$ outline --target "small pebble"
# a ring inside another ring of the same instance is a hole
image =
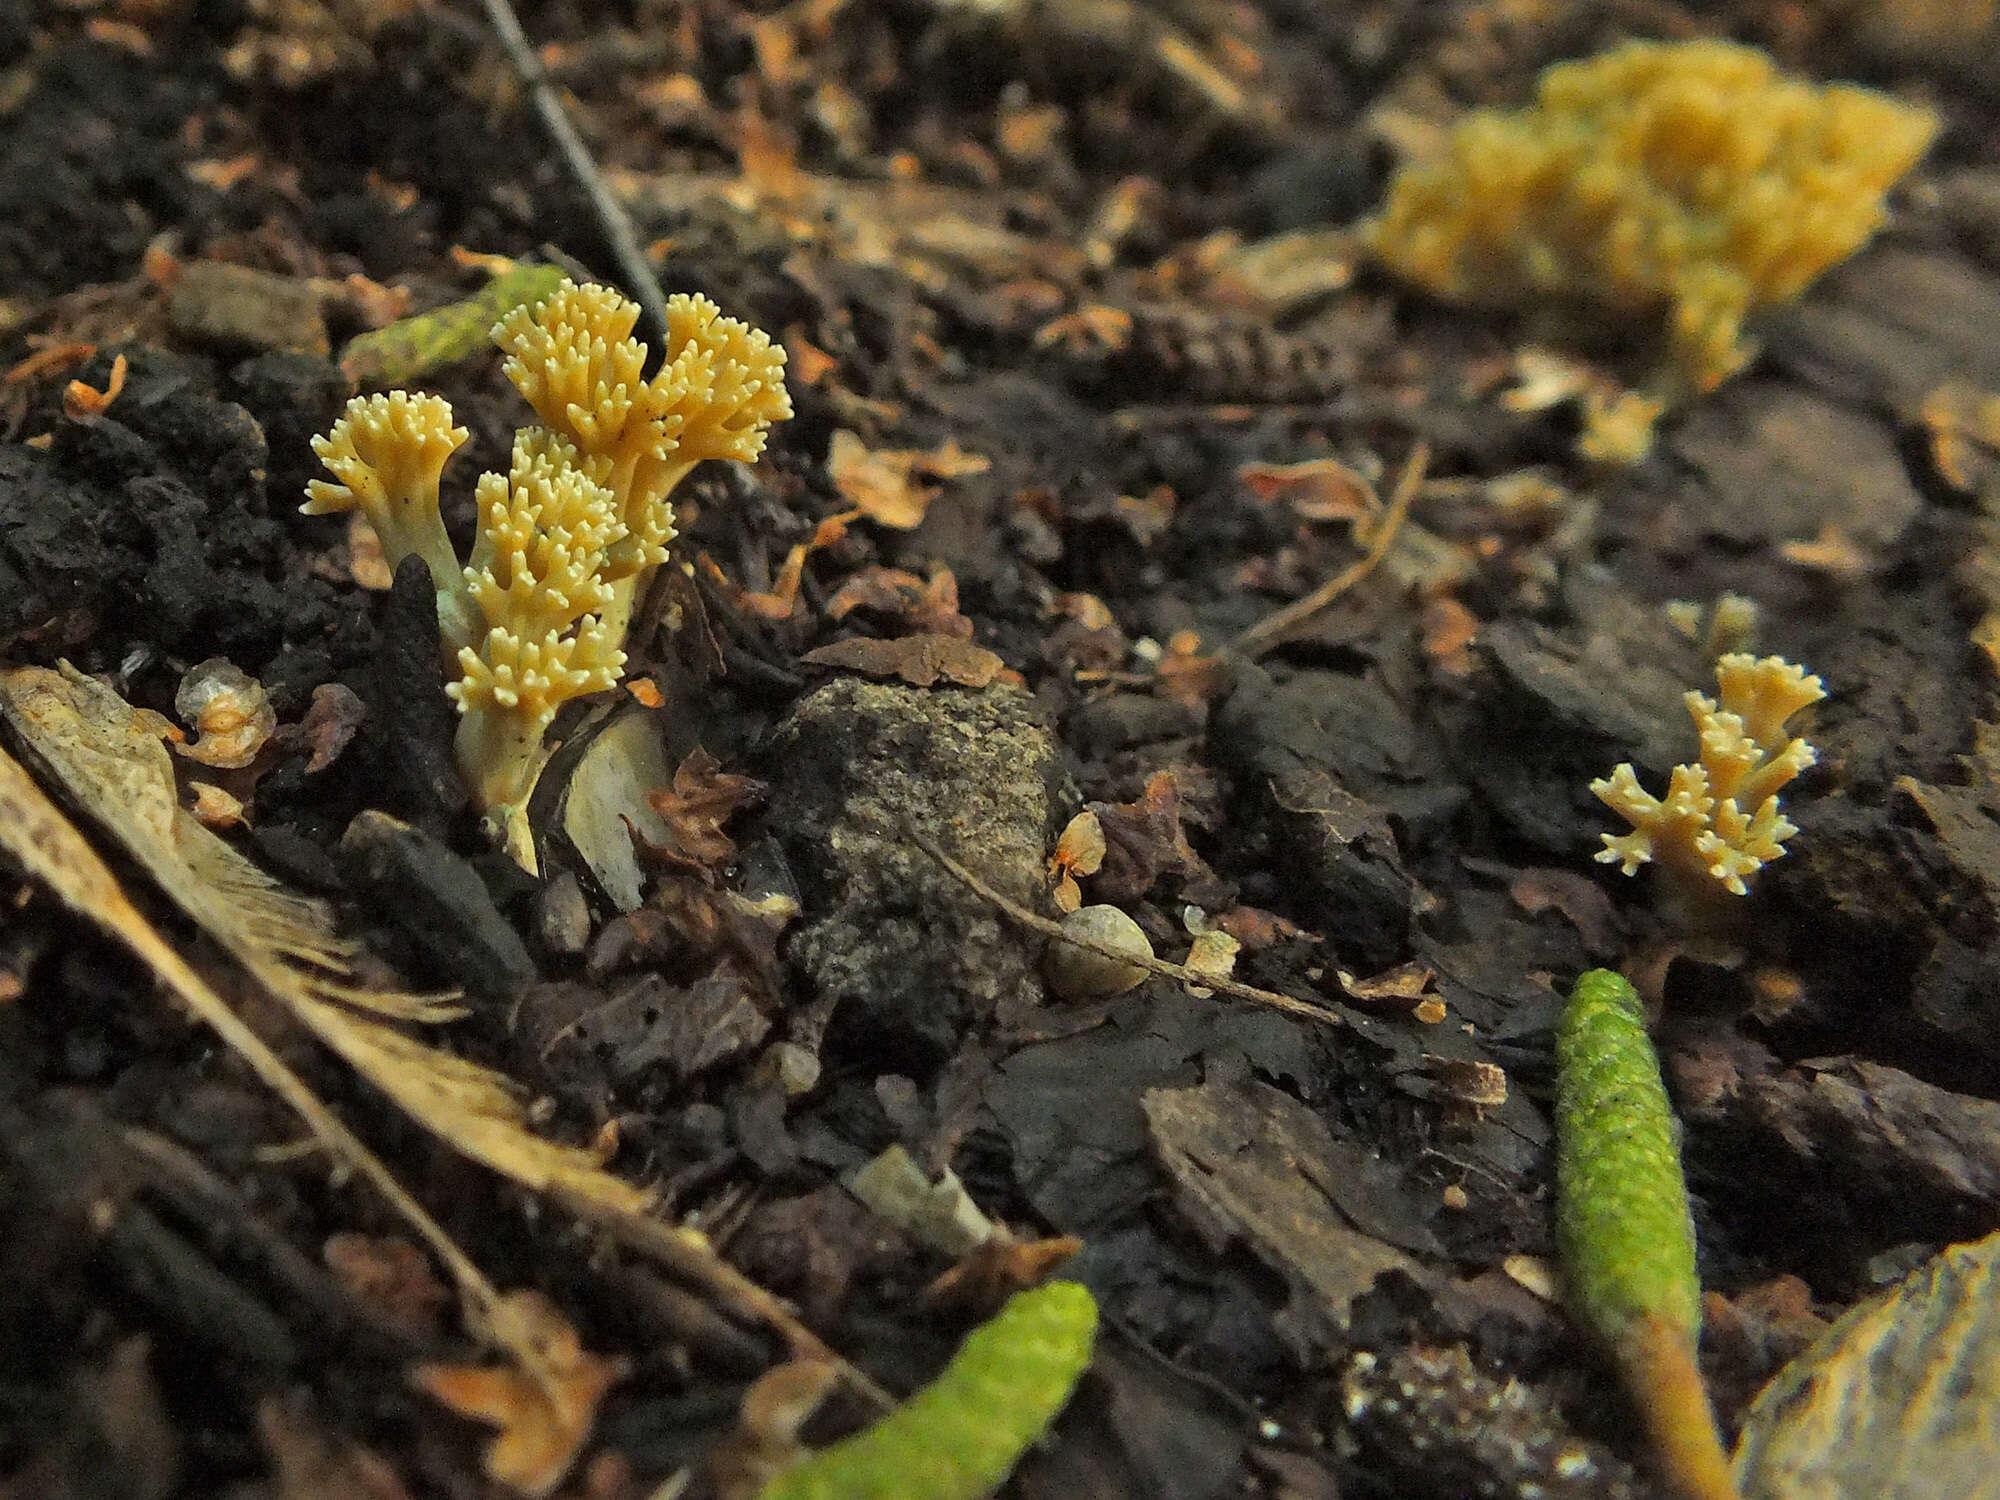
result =
[[[592,934],[591,913],[577,877],[565,869],[556,875],[536,894],[534,907],[536,932],[545,950],[553,955],[572,957],[583,954]]]
[[[1043,973],[1051,988],[1063,999],[1080,1000],[1108,997],[1129,991],[1148,976],[1148,969],[1071,944],[1052,940],[1044,954]],[[1136,921],[1117,907],[1103,904],[1086,906],[1068,914],[1061,925],[1064,932],[1102,944],[1139,958],[1153,958],[1150,943]]]

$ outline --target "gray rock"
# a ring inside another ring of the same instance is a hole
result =
[[[804,915],[790,952],[820,996],[837,1002],[833,1026],[885,1066],[933,1064],[950,1053],[964,1034],[995,1014],[1020,1012],[1041,996],[1034,960],[1039,948],[905,836],[906,826],[920,830],[1000,892],[1027,904],[1039,899],[1057,759],[1055,740],[1031,697],[1000,684],[977,692],[915,689],[841,677],[814,692],[796,708],[777,738],[769,821],[798,875]]]

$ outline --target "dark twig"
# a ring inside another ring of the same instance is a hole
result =
[[[990,887],[921,832],[906,824],[902,829],[905,836],[963,884],[996,907],[1016,923],[1045,936],[1196,987],[1224,993],[1331,1026],[1345,1025],[1344,1018],[1334,1011],[1290,996],[1152,957],[1142,958],[1113,946],[1066,932],[1059,923],[1038,915]]]
[[[556,143],[573,178],[592,206],[626,287],[639,302],[651,331],[664,348],[669,331],[664,294],[638,241],[631,219],[611,192],[521,26],[509,0],[484,0],[485,11],[513,66],[528,88],[544,125]]]
[[[813,1334],[785,1303],[724,1260],[703,1233],[641,1215],[608,1208],[584,1194],[565,1191],[558,1184],[550,1194],[576,1216],[597,1225],[617,1243],[650,1260],[686,1282],[709,1292],[720,1304],[743,1317],[775,1329],[786,1341],[794,1357],[819,1360],[832,1365],[849,1388],[884,1410],[896,1404],[892,1396]]]

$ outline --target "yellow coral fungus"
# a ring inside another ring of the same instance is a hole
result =
[[[312,515],[359,511],[375,530],[393,567],[408,555],[422,556],[429,568],[447,630],[467,623],[459,602],[460,565],[439,511],[439,486],[445,465],[470,434],[454,424],[450,405],[441,397],[395,391],[352,399],[329,432],[312,440],[313,449],[335,479],[310,481],[302,513]]]
[[[575,465],[571,446],[552,434],[532,429],[517,436],[509,475],[482,475],[477,492],[481,521],[472,563],[464,570],[468,589],[485,625],[481,637],[456,652],[461,678],[446,687],[462,714],[456,742],[457,759],[477,801],[516,840],[521,807],[542,765],[542,738],[562,702],[615,686],[626,658],[598,615],[609,601],[611,588],[597,575],[609,546],[624,535],[611,494]]]
[[[1674,767],[1665,798],[1656,798],[1642,789],[1630,762],[1591,784],[1589,790],[1634,828],[1628,835],[1605,835],[1598,861],[1620,864],[1628,876],[1644,863],[1658,861],[1685,895],[1747,894],[1746,879],[1785,851],[1785,842],[1798,828],[1780,813],[1777,793],[1816,759],[1807,741],[1786,734],[1785,720],[1826,696],[1819,678],[1778,657],[1755,658],[1737,652],[1717,660],[1718,699],[1691,691],[1684,697],[1701,742],[1698,762]]]
[[[632,336],[637,306],[607,288],[563,282],[543,303],[511,312],[492,333],[508,357],[506,373],[548,425],[518,432],[508,475],[484,474],[477,485],[477,529],[471,562],[461,567],[437,509],[442,468],[467,436],[442,398],[398,392],[355,399],[315,449],[335,478],[310,484],[306,514],[359,510],[374,525],[392,565],[413,554],[425,558],[437,592],[441,639],[460,713],[456,758],[475,799],[523,866],[535,868],[524,808],[546,756],[542,739],[562,702],[614,686],[626,658],[621,648],[636,591],[665,557],[675,529],[669,491],[706,458],[755,459],[770,422],[791,413],[782,379],[784,355],[763,335],[696,296],[671,298],[668,361],[650,380],[642,377],[647,350]]]
[[[604,618],[613,632],[621,636],[636,598],[674,533],[669,494],[696,465],[713,457],[751,462],[761,453],[769,424],[792,415],[783,379],[785,352],[763,332],[722,314],[705,296],[677,295],[668,299],[668,342],[662,367],[649,380],[642,377],[646,349],[633,337],[638,305],[606,288],[564,282],[544,303],[511,311],[495,329],[495,340],[508,356],[504,371],[546,426],[572,441],[594,476],[614,493],[629,540],[607,560],[614,593]]]
[[[1394,271],[1447,300],[1512,308],[1569,299],[1664,323],[1669,365],[1658,386],[1666,396],[1709,390],[1742,366],[1753,352],[1741,328],[1751,311],[1796,296],[1820,273],[1857,250],[1883,221],[1883,195],[1923,155],[1938,127],[1931,113],[1858,86],[1816,86],[1782,76],[1762,52],[1717,40],[1670,44],[1634,42],[1544,71],[1532,107],[1515,111],[1477,110],[1455,126],[1440,157],[1399,171],[1382,214],[1363,228],[1369,247]]]

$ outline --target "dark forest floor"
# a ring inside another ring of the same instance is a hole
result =
[[[480,285],[454,249],[616,268],[474,6],[354,0],[0,7],[0,653],[106,675],[134,704],[169,713],[183,671],[221,655],[265,684],[284,730],[228,787],[247,811],[229,837],[284,881],[328,899],[383,972],[471,997],[446,1043],[521,1080],[550,1134],[599,1142],[841,1353],[897,1392],[930,1376],[973,1317],[919,1301],[951,1259],[870,1217],[840,1181],[895,1142],[1028,1240],[1070,1234],[1108,1325],[1082,1395],[1012,1489],[1029,1496],[1649,1494],[1636,1429],[1591,1349],[1549,1299],[1551,1025],[1579,970],[1647,962],[1701,1232],[1711,1386],[1725,1421],[1832,1316],[1946,1244],[2000,1227],[2000,798],[1982,544],[2000,463],[1939,425],[1939,388],[2000,392],[2000,79],[1943,8],[1794,4],[1596,0],[1112,5],[545,3],[523,13],[669,291],[701,291],[786,343],[796,410],[754,470],[710,466],[683,488],[678,621],[635,654],[666,707],[621,706],[664,769],[701,747],[761,796],[686,767],[689,795],[744,801],[720,842],[641,859],[628,911],[555,830],[540,885],[513,872],[423,786],[439,723],[394,671],[386,583],[337,522],[297,516],[311,449],[350,391],[334,355],[353,332]],[[0,885],[0,1477],[7,1497],[481,1496],[480,1432],[407,1387],[402,1364],[473,1353],[382,1206],[297,1146],[298,1124],[121,954],[27,882]],[[1766,45],[1789,67],[1923,97],[1946,125],[1875,244],[1761,325],[1756,366],[1666,423],[1648,461],[1613,473],[1574,457],[1575,411],[1509,409],[1521,323],[1436,305],[1382,280],[1334,233],[1379,199],[1395,131],[1524,95],[1540,66],[1626,37],[1717,34]],[[284,1050],[502,1286],[546,1290],[596,1352],[626,1361],[566,1495],[638,1500],[715,1445],[778,1345],[434,1145],[330,1060],[285,1037]],[[1680,693],[1709,685],[1698,620],[1727,593],[1756,601],[1755,644],[1822,675],[1814,767],[1786,805],[1802,831],[1754,889],[1729,963],[1676,954],[1640,880],[1590,860],[1611,821],[1586,784],[1627,758],[1654,784],[1693,748]],[[1124,906],[1171,959],[1207,924],[1242,941],[1236,976],[1325,1006],[1315,1022],[1157,979],[1113,1000],[1062,1002],[1043,990],[1039,938],[1011,926],[911,841],[911,828],[1043,912],[1057,834],[1094,804],[1113,848],[1087,899]],[[1387,492],[1421,445],[1426,479],[1383,566],[1256,660],[1212,653],[1362,555],[1340,510],[1356,479]],[[800,661],[833,640],[923,632],[985,646],[984,687],[869,679]],[[446,495],[455,527],[525,411],[485,351],[432,378],[475,434]],[[364,809],[387,810],[426,835],[394,872],[342,839]],[[104,388],[122,352],[125,386],[101,415],[64,414],[68,381]],[[731,896],[797,898],[785,929],[735,922]],[[859,506],[785,598],[787,553]],[[360,716],[323,766],[308,710]],[[1340,462],[1276,496],[1258,466]],[[203,261],[267,274],[218,284]]]

